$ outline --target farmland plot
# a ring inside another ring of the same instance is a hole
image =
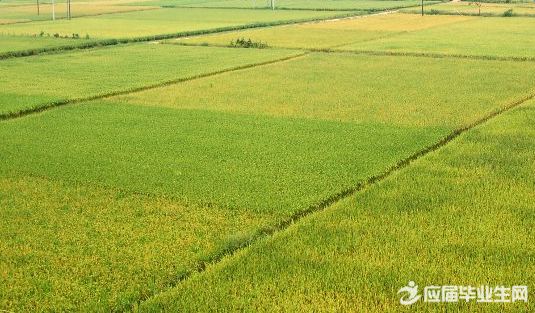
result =
[[[481,10],[479,10],[479,6],[463,1],[461,2],[452,2],[437,4],[426,8],[425,10],[434,14],[474,15],[491,16],[502,16],[507,10],[513,10],[514,15],[525,16],[535,16],[535,5],[532,1],[520,3],[481,3]],[[419,13],[419,11],[413,8],[408,9],[403,9],[402,12]]]
[[[3,7],[21,6],[30,5],[35,5],[37,1],[31,0],[2,0],[0,4],[0,8]],[[138,2],[142,2],[144,0],[85,0],[76,3],[107,3],[119,5],[120,4],[129,4]],[[66,0],[55,0],[55,4],[62,5],[68,1]],[[53,0],[40,0],[40,4],[51,4]],[[70,3],[73,4],[75,3]]]
[[[374,123],[358,124],[344,122],[241,115],[200,110],[185,110],[112,103],[72,106],[0,125],[0,139],[6,144],[0,151],[4,163],[0,165],[0,171],[12,171],[44,177],[93,184],[135,192],[174,197],[183,201],[205,204],[215,203],[230,208],[263,211],[280,211],[291,214],[320,202],[331,195],[350,187],[444,135],[450,128],[443,126],[422,127]]]
[[[510,84],[490,87],[485,82],[471,87],[454,78],[465,75],[490,79],[507,69],[508,75],[528,77],[535,72],[523,64],[466,60],[461,69],[450,66],[449,60],[401,58],[315,54],[308,57],[277,64],[115,98],[90,104],[79,104],[0,123],[0,156],[5,162],[0,163],[4,204],[3,220],[11,231],[4,234],[3,249],[17,253],[4,254],[3,273],[25,284],[10,283],[2,298],[19,301],[8,308],[35,308],[43,293],[49,300],[46,307],[81,311],[85,309],[122,310],[177,283],[182,274],[195,270],[197,262],[212,259],[227,249],[244,244],[266,229],[271,229],[283,221],[384,170],[448,134],[451,130],[521,97],[531,86],[518,84],[513,78]],[[52,220],[64,220],[63,216],[73,216],[64,224],[53,224],[54,235],[34,237],[22,234],[34,232],[46,235]],[[320,97],[327,82],[337,88],[338,98]],[[81,259],[91,265],[65,272],[60,269]],[[421,80],[430,83],[435,95],[416,89]],[[157,305],[193,305],[187,294],[184,302],[177,304],[171,299]],[[162,219],[164,233],[156,233],[155,227],[139,228],[145,225],[153,225]],[[62,265],[50,259],[57,257],[46,249],[55,249],[61,257]],[[266,92],[265,88],[272,89],[277,78],[278,93]],[[161,258],[154,254],[166,247]],[[17,230],[22,220],[30,222]],[[464,98],[449,91],[455,88]],[[117,250],[105,255],[110,246]],[[450,89],[440,88],[447,81]],[[239,300],[228,304],[239,307]],[[214,99],[203,98],[210,93]],[[404,95],[389,98],[389,94]]]
[[[534,64],[529,62],[466,60],[354,55],[347,54],[313,53],[306,57],[261,68],[262,75],[255,69],[250,69],[118,97],[119,101],[137,105],[209,110],[252,115],[264,115],[355,122],[364,124],[369,123],[420,126],[458,127],[476,120],[482,114],[489,112],[532,94],[535,88],[532,83],[535,79]],[[494,82],[504,75],[510,78],[498,84]],[[464,81],[478,81],[469,85]]]
[[[276,8],[280,9],[309,10],[334,10],[365,11],[391,10],[410,7],[419,6],[421,2],[411,0],[389,1],[369,1],[365,0],[353,1],[340,0],[330,1],[288,0],[276,1]],[[254,8],[261,9],[270,8],[271,4],[269,1],[259,0],[255,2],[246,0],[207,1],[203,0],[184,1],[180,0],[162,0],[160,1],[151,1],[140,3],[132,3],[135,5],[143,4],[152,6],[157,5],[168,7],[185,7],[208,8]],[[426,4],[431,4],[438,3],[437,1],[426,1]]]
[[[0,19],[5,20],[3,23],[16,23],[22,21],[35,21],[52,20],[52,5],[49,3],[43,3],[41,2],[39,7],[40,11],[38,15],[35,3],[24,5],[0,6]],[[71,5],[71,10],[72,18],[83,16],[135,11],[152,9],[158,7],[142,6],[136,6],[132,5],[128,6],[118,4],[121,2],[113,1],[83,2],[73,1]],[[67,3],[56,3],[55,10],[55,17],[58,19],[67,18]]]
[[[423,284],[500,284],[533,280],[533,263],[533,140],[534,104],[506,114],[457,138],[451,145],[418,160],[411,166],[312,217],[294,223],[296,218],[323,208],[453,132],[509,105],[534,96],[535,62],[369,55],[358,53],[309,53],[277,49],[235,49],[212,47],[183,47],[152,42],[0,61],[0,116],[0,184],[0,310],[17,311],[231,311],[264,308],[285,311],[399,311],[398,289],[413,280]],[[421,17],[410,14],[389,15],[264,29],[187,39],[186,43],[224,45],[240,36],[268,42],[273,47],[318,49],[338,47],[358,52],[369,52],[365,46],[418,33],[433,33],[445,43],[444,28],[457,29],[461,44],[447,45],[477,58],[484,49],[467,45],[469,28],[478,25],[500,38],[498,27],[505,24],[516,47],[486,46],[484,57],[522,57],[530,51],[520,41],[529,35],[530,22],[519,18],[517,26],[501,21],[452,16]],[[0,26],[0,31],[33,34],[43,31],[65,34],[88,32],[92,38],[132,37],[203,30],[306,18],[325,18],[343,13],[293,10],[195,9],[182,8],[125,13],[63,21]],[[21,37],[6,44],[6,51],[34,45],[60,44],[60,39]],[[67,106],[37,113],[30,110],[57,104]],[[414,40],[417,53],[432,48]],[[34,112],[18,119],[8,112]],[[391,52],[377,46],[371,52],[378,54]],[[206,2],[202,0],[184,0],[185,5]],[[469,304],[460,308],[474,311],[480,308]],[[520,303],[511,307],[520,311],[528,309]],[[254,243],[231,257],[223,256]],[[481,33],[483,43],[491,40]]]
[[[144,43],[58,54],[4,60],[0,62],[0,68],[3,74],[0,78],[0,84],[5,87],[0,92],[0,113],[18,112],[43,107],[78,98],[85,98],[157,84],[172,80],[191,77],[241,66],[281,59],[295,54],[295,52],[280,50],[249,50],[243,51],[231,49],[188,47],[182,47],[167,45],[157,45]],[[150,53],[150,63],[146,60]]]
[[[2,43],[0,46],[0,58],[21,52],[25,51],[34,50],[38,51],[43,49],[56,48],[68,46],[76,46],[90,42],[92,40],[65,38],[57,38],[45,36],[43,37],[15,36],[0,36],[0,42]]]
[[[351,14],[346,12],[284,11],[262,10],[233,10],[223,9],[219,10],[193,9],[163,9],[102,15],[91,17],[82,17],[71,20],[45,21],[16,24],[0,25],[0,34],[34,35],[42,32],[52,34],[58,34],[62,36],[70,36],[74,33],[84,36],[88,35],[92,38],[124,38],[153,36],[165,34],[174,34],[186,32],[214,30],[227,27],[243,27],[248,25],[266,23],[275,23],[286,21],[327,18]]]
[[[0,179],[0,279],[0,307],[18,312],[67,311],[73,312],[120,311],[128,310],[133,303],[163,290],[176,282],[178,278],[189,271],[196,270],[202,260],[210,260],[211,255],[232,247],[255,234],[258,230],[270,226],[272,221],[284,218],[277,212],[257,212],[249,210],[230,210],[213,205],[203,206],[181,202],[169,198],[127,193],[119,189],[108,189],[15,174],[1,174]]]
[[[180,311],[253,311],[260,306],[282,311],[321,311],[400,312],[398,290],[414,280],[421,290],[426,286],[474,286],[529,285],[535,278],[533,230],[535,226],[535,199],[533,194],[535,163],[534,139],[535,105],[531,104],[518,108],[464,134],[449,145],[418,160],[407,168],[320,213],[310,217],[209,268],[173,289],[143,303],[139,312]],[[421,300],[409,308],[420,311],[525,312],[532,310],[532,303],[517,301],[513,303],[479,303],[475,301],[452,303],[425,303]]]
[[[339,47],[336,49],[355,51],[371,51],[405,53],[414,53],[471,56],[489,58],[517,58],[534,60],[535,52],[533,48],[535,44],[535,19],[529,18],[490,18],[479,18],[443,26],[376,40]]]
[[[434,27],[471,19],[470,17],[447,16],[422,17],[405,14],[389,14],[391,15],[359,17],[345,20],[330,21],[266,28],[245,30],[187,38],[181,38],[167,41],[171,43],[226,45],[239,38],[250,39],[254,42],[264,42],[270,47],[280,47],[314,49],[323,49],[381,38],[403,33]]]
[[[257,235],[274,227],[308,205],[376,172],[400,158],[430,143],[447,131],[443,128],[373,125],[246,116],[116,104],[98,103],[67,107],[20,119],[0,123],[1,156],[0,175],[1,222],[2,230],[0,272],[7,286],[0,288],[2,307],[15,310],[122,310],[173,285],[184,275],[223,252],[248,242]]]

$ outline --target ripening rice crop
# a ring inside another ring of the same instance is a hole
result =
[[[180,311],[233,311],[254,312],[257,307],[268,307],[283,311],[316,311],[398,312],[405,308],[400,304],[398,290],[413,280],[420,287],[419,294],[423,294],[425,286],[503,286],[530,286],[535,277],[533,230],[535,226],[535,201],[533,194],[535,163],[535,132],[532,125],[535,120],[535,105],[531,104],[505,114],[465,134],[441,149],[416,161],[407,168],[320,213],[310,217],[269,238],[222,261],[174,288],[143,303],[139,312]],[[423,299],[409,307],[418,311],[526,312],[531,310],[530,295],[527,302],[501,303],[479,303],[475,300],[450,303],[425,303]]]
[[[5,87],[0,92],[0,113],[16,112],[53,105],[58,102],[81,98],[88,98],[163,83],[167,81],[186,78],[241,66],[284,58],[297,53],[283,50],[262,50],[250,49],[243,51],[232,49],[185,47],[144,43],[103,48],[48,55],[43,55],[30,58],[17,58],[0,61],[0,69],[3,74],[0,78],[0,84]],[[150,63],[146,60],[150,54]]]

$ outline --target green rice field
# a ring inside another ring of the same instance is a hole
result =
[[[490,14],[472,14],[473,5],[425,1],[425,16],[420,16],[419,1],[282,0],[275,2],[231,0],[94,0],[72,3],[72,19],[66,19],[66,0],[55,1],[57,20],[51,20],[52,1],[41,1],[39,16],[34,1],[1,0],[0,5],[0,241],[0,313],[43,312],[526,312],[534,311],[535,236],[535,90],[534,19],[527,14],[502,17],[499,9],[529,10],[531,3],[484,3]]]
[[[221,75],[121,96],[108,100],[131,104],[191,110],[202,110],[254,115],[352,122],[361,124],[374,123],[391,125],[459,127],[474,121],[483,114],[497,109],[535,92],[533,84],[535,73],[532,63],[514,62],[495,62],[483,60],[460,60],[381,56],[339,55],[317,53],[285,62],[263,67],[262,72],[266,74],[261,76],[256,68]],[[497,85],[493,84],[504,72],[506,67],[509,79]],[[328,89],[322,89],[327,80],[333,86]],[[481,83],[473,85],[463,82],[477,80]],[[307,93],[301,94],[297,91],[307,89]],[[426,69],[423,73],[418,67],[422,66]],[[417,88],[425,84],[426,88]]]
[[[363,11],[375,11],[394,10],[404,8],[419,6],[421,2],[412,0],[383,0],[379,1],[361,0],[352,1],[342,0],[317,1],[301,0],[280,0],[275,3],[276,8],[288,10],[321,10],[325,11],[332,10]],[[263,9],[272,7],[271,3],[264,0],[251,1],[239,0],[220,0],[216,1],[194,0],[185,1],[177,0],[156,0],[158,1],[136,2],[131,5],[141,5],[152,6],[156,5],[164,7],[184,7],[207,8],[232,8]],[[426,1],[426,4],[433,4],[438,3],[437,1]]]
[[[526,58],[533,59],[535,55],[533,48],[535,29],[534,31],[535,19],[518,17],[513,19],[490,17],[486,18],[472,19],[460,22],[423,30],[418,32],[412,32],[389,38],[381,38],[377,40],[341,46],[337,49],[356,51],[375,51],[401,53],[422,53],[454,55],[466,55],[491,58],[495,57],[508,58]]]
[[[37,6],[33,3],[10,5],[10,3],[4,4],[4,0],[0,5],[0,9],[2,13],[2,21],[0,24],[7,24],[34,21],[39,21],[52,20],[53,7],[50,1],[40,2],[39,9],[39,14],[37,14]],[[159,6],[146,6],[124,5],[124,0],[100,0],[96,6],[94,2],[72,2],[71,7],[72,17],[91,16],[114,13],[145,10],[156,8]],[[66,1],[56,1],[57,6],[54,7],[55,18],[64,20],[67,16],[67,6]]]
[[[91,42],[91,40],[83,39],[62,38],[48,37],[39,37],[17,36],[0,36],[0,40],[2,41],[2,46],[0,46],[0,55],[6,55],[13,54],[17,52],[56,48],[75,45],[76,46]]]
[[[279,47],[309,49],[326,49],[372,41],[383,38],[387,38],[409,32],[446,25],[457,22],[472,19],[471,17],[446,16],[421,17],[416,15],[402,14],[391,14],[382,16],[366,17],[360,17],[339,21],[328,21],[266,28],[241,30],[210,35],[185,38],[171,39],[168,43],[187,44],[196,44],[228,46],[231,41],[242,38],[265,43],[270,47]]]
[[[298,20],[317,19],[347,15],[347,12],[297,11],[252,10],[200,9],[162,8],[157,10],[150,10],[82,17],[70,21],[65,19],[54,21],[39,21],[32,23],[23,23],[0,25],[0,34],[33,35],[42,33],[49,34],[58,34],[62,36],[70,36],[74,33],[83,37],[88,36],[92,38],[123,38],[153,36],[168,34],[175,34],[184,32],[205,31],[223,28],[235,28],[264,23],[280,23],[286,21]]]
[[[141,306],[140,312],[179,311],[253,311],[259,307],[269,307],[279,311],[343,311],[398,312],[397,286],[403,286],[413,279],[423,285],[500,285],[504,282],[531,282],[535,272],[533,237],[535,200],[533,194],[535,162],[534,137],[535,106],[534,102],[477,128],[455,140],[452,144],[415,162],[411,166],[318,214],[226,259],[180,285],[148,301]],[[523,302],[480,305],[472,302],[456,305],[455,311],[499,311],[529,312],[533,307]],[[450,310],[454,304],[421,303],[416,308],[420,311]]]
[[[452,15],[493,16],[503,16],[505,12],[512,10],[513,16],[526,16],[535,17],[535,3],[531,1],[515,2],[517,1],[509,1],[509,3],[502,3],[506,1],[499,3],[481,3],[481,7],[473,3],[466,1],[460,2],[449,2],[437,4],[430,7],[425,8],[429,13],[436,14]],[[401,11],[413,13],[421,13],[414,8],[406,8]]]
[[[204,49],[197,47],[184,47],[143,43],[139,45],[129,45],[106,47],[101,49],[81,50],[67,54],[55,54],[38,56],[30,59],[14,58],[2,61],[0,67],[5,75],[0,80],[1,84],[7,88],[0,93],[0,113],[14,113],[49,106],[69,100],[93,97],[127,91],[145,86],[163,84],[170,81],[190,78],[261,62],[267,62],[288,57],[297,53],[289,51],[249,50],[239,55],[237,50],[216,48]],[[145,62],[147,53],[151,55],[151,62]],[[24,81],[32,81],[31,85],[25,85]]]

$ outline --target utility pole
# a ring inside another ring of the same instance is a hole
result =
[[[421,15],[424,16],[424,0],[422,0],[421,5]]]
[[[52,0],[52,19],[55,20],[55,4],[54,0]]]
[[[71,0],[67,0],[67,19],[70,20],[71,18]]]
[[[40,14],[40,4],[39,0],[37,0],[37,9],[38,17]]]

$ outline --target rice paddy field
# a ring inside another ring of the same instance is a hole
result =
[[[346,12],[326,11],[296,11],[258,10],[198,9],[170,8],[160,8],[160,9],[81,17],[73,20],[39,21],[32,23],[19,23],[0,25],[0,34],[9,35],[20,35],[35,36],[43,33],[47,35],[71,36],[73,34],[78,34],[83,37],[98,38],[126,38],[152,36],[190,32],[208,31],[229,28],[242,28],[253,25],[274,24],[281,23],[285,21],[326,19],[332,17],[352,15]]]
[[[529,282],[534,280],[533,231],[534,227],[533,212],[535,201],[533,192],[535,163],[533,123],[535,119],[535,107],[533,102],[506,114],[459,137],[451,145],[414,162],[411,166],[318,214],[224,260],[176,287],[142,304],[140,312],[179,311],[212,311],[216,308],[226,311],[252,311],[256,308],[268,307],[278,311],[339,311],[400,312],[399,302],[390,295],[409,281],[416,280],[422,285],[499,285],[502,281]],[[480,305],[463,301],[460,305],[441,304],[421,303],[412,308],[419,311],[442,310],[466,311],[531,312],[534,306],[524,302]]]
[[[18,52],[31,51],[36,51],[69,46],[76,46],[85,44],[91,42],[91,40],[66,38],[44,37],[13,36],[0,36],[0,40],[2,41],[2,46],[0,46],[0,57],[7,57]]]
[[[0,312],[534,312],[535,232],[535,91],[534,18],[476,16],[469,14],[390,12],[420,5],[417,1],[282,0],[272,10],[265,1],[218,0],[92,1],[72,2],[73,19],[65,19],[65,1],[56,2],[57,20],[51,20],[51,1],[43,1],[38,17],[34,1],[0,1],[0,195]],[[468,5],[425,2],[425,11]],[[490,286],[490,303],[482,303],[477,287]],[[489,7],[526,6],[531,4],[484,4]],[[436,294],[428,293],[428,286],[439,288]]]
[[[406,33],[399,36],[384,38],[364,43],[358,43],[336,47],[341,50],[356,51],[377,51],[389,53],[405,53],[473,56],[491,58],[510,58],[531,59],[535,58],[535,52],[532,48],[534,43],[533,28],[534,20],[530,18],[520,17],[513,19],[489,17],[487,18],[472,19],[459,23],[449,24],[435,28],[426,29],[419,32]]]
[[[401,14],[391,14],[371,17],[367,16],[337,21],[326,21],[266,28],[240,30],[211,35],[173,39],[166,41],[170,43],[196,45],[205,45],[228,46],[230,42],[239,38],[251,39],[256,42],[262,42],[273,47],[279,47],[309,49],[327,49],[355,44],[357,46],[366,41],[376,42],[376,40],[428,28],[433,28],[443,25],[447,28],[448,24],[473,19],[473,17],[445,16],[427,16],[423,18],[417,15]]]
[[[138,45],[128,45],[104,47],[100,49],[79,50],[68,54],[53,54],[37,56],[32,58],[12,58],[4,61],[1,65],[2,71],[6,75],[1,78],[1,84],[6,87],[0,93],[1,104],[0,114],[18,113],[75,99],[96,97],[155,85],[159,85],[178,80],[186,79],[257,63],[267,62],[296,55],[295,51],[277,50],[247,50],[245,54],[235,49],[187,47],[145,43]],[[150,54],[152,62],[146,62],[146,57]],[[29,80],[33,81],[29,87],[24,82]]]
[[[461,2],[450,2],[442,3],[425,8],[428,13],[437,14],[453,15],[492,16],[503,16],[505,12],[512,10],[512,16],[526,16],[535,17],[535,3],[530,1],[518,2],[514,1],[510,1],[507,3],[481,3],[481,7],[468,1],[463,1]],[[415,13],[420,13],[419,11],[413,8],[405,8],[401,11]]]
[[[15,23],[25,21],[30,21],[49,20],[52,15],[52,4],[46,3],[40,5],[40,15],[36,14],[36,5],[9,6],[2,9],[3,18],[6,18],[3,24]],[[78,3],[74,2],[71,6],[71,10],[77,13],[72,15],[75,17],[86,16],[133,11],[148,10],[153,7],[143,6],[133,6],[117,5],[112,2],[102,2],[101,6],[90,2],[86,3],[82,2]],[[67,14],[67,7],[66,3],[58,3],[55,13],[57,19],[65,19]]]
[[[353,1],[343,0],[315,1],[303,0],[282,0],[276,2],[275,7],[286,10],[312,10],[327,11],[331,10],[358,11],[377,11],[394,10],[403,8],[407,8],[419,6],[421,2],[412,0],[383,0],[379,1],[369,0],[357,0]],[[238,0],[220,0],[216,1],[194,0],[185,1],[177,0],[156,0],[158,1],[138,2],[131,5],[142,5],[151,6],[158,5],[164,7],[181,7],[204,8],[223,8],[272,9],[271,2],[263,0],[252,1]],[[426,4],[435,4],[439,1],[426,1]]]
[[[0,24],[5,24],[27,22],[33,21],[48,20],[52,19],[52,12],[53,7],[51,1],[40,1],[39,6],[39,12],[35,1],[13,1],[5,0],[0,3],[0,10],[2,17]],[[153,9],[159,6],[137,6],[129,0],[99,0],[95,1],[72,2],[71,7],[72,17],[90,16],[114,13]],[[54,11],[56,19],[64,19],[67,15],[67,4],[65,0],[55,1]]]

